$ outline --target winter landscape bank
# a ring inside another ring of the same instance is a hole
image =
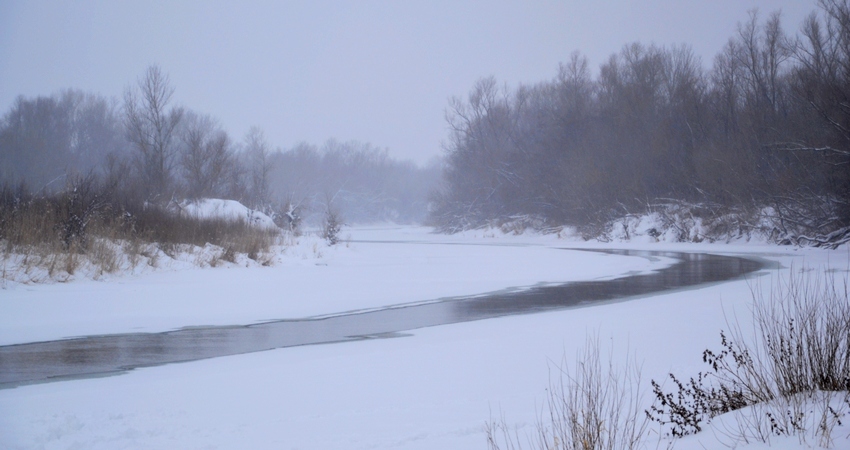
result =
[[[507,235],[494,231],[479,231],[450,236],[430,234],[426,228],[374,227],[343,231],[348,242],[332,247],[306,236],[268,267],[168,268],[132,275],[115,275],[106,280],[35,285],[13,284],[0,291],[1,343],[10,344],[106,333],[151,332],[201,325],[247,324],[272,319],[309,317],[547,283],[609,278],[657,270],[675,261],[568,251],[562,248],[625,248],[733,254],[775,262],[783,267],[763,270],[745,279],[603,305],[414,330],[396,338],[291,348],[134,370],[125,375],[22,386],[0,392],[0,443],[7,448],[487,448],[488,428],[498,436],[503,425],[524,439],[536,435],[552,380],[571,368],[589,337],[598,339],[603,362],[611,355],[618,366],[630,355],[641,366],[640,408],[649,408],[654,401],[649,380],[657,380],[673,391],[668,372],[686,379],[704,370],[703,350],[720,348],[720,332],[738,322],[744,336],[752,336],[753,291],[769,292],[780,280],[796,274],[846,279],[850,261],[847,250],[802,249],[751,244],[590,243],[551,235]],[[717,417],[700,432],[675,441],[654,423],[647,428],[645,447],[710,448],[750,444],[750,448],[794,448],[819,445],[816,435],[775,436],[767,433],[767,443],[738,432],[738,412]],[[833,424],[831,447],[843,448],[850,434],[848,426]]]
[[[582,52],[571,53],[550,80],[502,86],[493,76],[476,81],[466,97],[452,97],[444,112],[448,127],[442,155],[424,166],[390,157],[390,150],[354,140],[280,146],[254,126],[238,138],[213,116],[180,103],[168,74],[154,63],[117,98],[71,89],[37,97],[25,88],[0,120],[0,448],[475,448],[504,449],[763,448],[850,447],[850,107],[850,0],[818,0],[817,9],[788,34],[779,11],[764,15],[752,9],[712,60],[703,60],[687,45],[628,43],[594,70]],[[333,109],[370,117],[340,97],[340,104],[314,115],[285,101],[274,105],[319,122]],[[690,284],[694,274],[709,271],[722,260],[738,271]],[[287,340],[270,339],[272,323],[309,324],[315,328],[279,328]],[[223,336],[244,331],[245,346],[226,347]],[[304,88],[275,78],[274,91],[303,92]],[[200,96],[212,99],[237,87],[231,81]],[[458,318],[460,307],[500,312]],[[635,290],[613,296],[602,291],[629,282]],[[347,318],[381,323],[356,328],[339,325]],[[178,357],[147,358],[167,353],[175,340],[183,346]],[[524,299],[557,291],[559,303]],[[350,71],[328,70],[337,88]],[[429,310],[435,320],[398,320]],[[275,132],[299,128],[285,120],[274,124]],[[378,223],[427,224],[433,228],[394,225],[350,227]],[[563,303],[568,291],[594,292]],[[217,69],[190,79],[200,87]],[[82,369],[62,372],[40,370],[51,365]],[[253,69],[241,83],[253,86],[258,79]],[[405,55],[446,54],[418,49]],[[375,88],[368,103],[388,93]],[[52,52],[27,51],[28,59]]]

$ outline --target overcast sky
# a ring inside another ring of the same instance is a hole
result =
[[[237,140],[253,125],[261,127],[272,144],[286,149],[301,141],[320,144],[329,138],[367,142],[390,151],[391,156],[425,162],[439,153],[446,134],[444,114],[449,97],[466,95],[477,79],[491,75],[510,86],[553,79],[559,65],[576,49],[588,56],[594,69],[626,43],[690,44],[707,66],[753,7],[765,14],[781,8],[787,32],[796,32],[805,16],[815,9],[815,0],[655,0],[467,1],[463,0],[397,1],[114,1],[77,0],[60,2],[0,0],[0,107],[5,114],[16,96],[46,95],[71,87],[117,97],[152,64],[158,64],[170,77],[178,104],[216,117]]]

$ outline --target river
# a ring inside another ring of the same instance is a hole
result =
[[[160,333],[135,333],[95,336],[52,341],[0,346],[0,389],[26,384],[59,381],[76,378],[111,375],[142,367],[254,352],[278,348],[402,336],[404,332],[425,327],[488,319],[508,315],[536,313],[617,301],[737,279],[766,267],[764,262],[743,257],[693,253],[622,250],[591,250],[621,255],[651,258],[666,257],[678,261],[670,266],[648,273],[634,274],[608,280],[586,281],[512,289],[481,295],[450,298],[415,304],[400,304],[372,310],[317,317],[274,321],[248,325],[195,327]]]

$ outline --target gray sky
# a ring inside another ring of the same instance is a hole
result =
[[[654,0],[468,1],[464,0],[398,1],[106,1],[80,0],[59,2],[0,0],[0,109],[4,114],[18,95],[46,95],[70,87],[117,97],[154,62],[170,76],[178,103],[217,118],[238,141],[253,124],[262,128],[273,145],[288,148],[300,141],[320,144],[329,138],[358,140],[389,149],[391,156],[423,162],[440,153],[447,132],[443,115],[450,96],[465,96],[478,78],[491,75],[510,86],[553,79],[559,65],[576,49],[588,56],[594,69],[626,43],[690,44],[707,66],[733,33],[737,23],[746,19],[748,9],[759,8],[763,15],[781,8],[786,31],[796,32],[805,16],[815,9],[815,0]]]

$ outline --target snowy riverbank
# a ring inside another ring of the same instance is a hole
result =
[[[345,448],[486,449],[484,422],[503,414],[509,424],[532,434],[551,372],[565,359],[570,362],[589,334],[595,334],[618,357],[630,352],[642,363],[645,401],[649,402],[649,379],[662,380],[670,371],[687,377],[702,369],[701,350],[719,347],[719,332],[737,315],[746,326],[752,285],[768,285],[788,268],[737,281],[614,304],[542,314],[518,316],[416,330],[408,337],[293,348],[136,370],[121,376],[35,385],[0,391],[0,448]],[[481,231],[452,236],[431,235],[423,228],[372,227],[345,231],[352,242],[333,248],[298,245],[271,267],[165,270],[107,280],[32,286],[19,285],[0,291],[0,342],[5,344],[89,334],[172,329],[190,325],[244,323],[279,318],[304,317],[552,282],[607,277],[659,268],[671,262],[562,250],[558,248],[640,248],[750,254],[798,269],[805,267],[845,277],[850,263],[847,249],[832,251],[753,245],[583,243],[536,235],[507,236]],[[715,448],[728,443],[722,432],[708,431],[680,442],[676,448]],[[797,438],[774,439],[774,448],[798,448]],[[846,425],[838,431],[842,440],[850,431]]]
[[[359,228],[345,233],[348,241],[332,248],[315,236],[303,236],[293,245],[282,250],[272,266],[202,268],[180,263],[135,275],[113,276],[106,281],[79,280],[69,283],[12,286],[0,292],[0,345],[57,339],[82,335],[133,332],[156,332],[188,326],[245,324],[283,318],[298,318],[406,303],[428,301],[450,296],[481,294],[511,287],[529,286],[542,282],[561,282],[608,277],[660,268],[673,261],[569,251],[556,247],[569,247],[548,237],[544,243],[534,239],[482,240],[474,237],[432,235],[427,228]]]

